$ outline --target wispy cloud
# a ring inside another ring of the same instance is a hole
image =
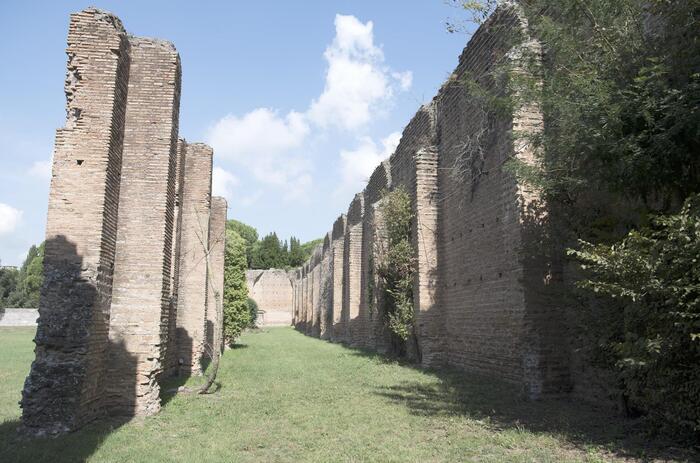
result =
[[[4,203],[0,203],[0,235],[8,234],[13,232],[16,228],[22,219],[23,211],[22,211]]]

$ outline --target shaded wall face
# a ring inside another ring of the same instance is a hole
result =
[[[130,37],[131,49],[131,60],[122,163],[120,197],[109,336],[111,344],[121,346],[118,350],[112,349],[109,354],[111,369],[106,389],[108,405],[112,414],[153,414],[160,409],[158,376],[161,372],[167,340],[170,294],[176,157],[180,84],[180,66],[178,54],[170,44],[158,40]],[[125,354],[136,358],[138,380],[135,387],[132,379],[121,370]]]
[[[220,354],[223,344],[223,306],[225,251],[227,208],[227,201],[221,197],[212,197],[208,246],[209,252],[207,312],[206,317],[206,338],[207,348],[206,353],[209,357]]]
[[[66,81],[67,117],[65,127],[56,132],[52,179],[49,200],[44,263],[44,284],[40,299],[40,314],[36,337],[36,357],[24,387],[22,401],[24,429],[31,434],[50,434],[74,429],[102,414],[103,396],[102,389],[107,370],[106,360],[113,263],[117,229],[117,216],[130,51],[125,32],[118,18],[90,9],[71,16],[68,40],[68,69]]]
[[[209,220],[211,196],[212,154],[211,148],[202,144],[188,144],[186,150],[183,197],[180,211],[182,216],[180,262],[178,290],[177,327],[178,361],[181,374],[201,374],[206,330],[207,285],[207,273],[205,253],[209,234]]]
[[[180,261],[182,220],[181,207],[183,197],[186,142],[179,138],[176,149],[175,182],[175,195],[173,207],[173,235],[171,255],[171,290],[168,311],[168,318],[166,348],[163,363],[163,376],[168,377],[178,372],[177,331],[177,307]]]
[[[294,303],[295,293],[290,277],[286,271],[277,269],[272,269],[268,270],[247,270],[246,277],[248,283],[249,295],[258,305],[258,309],[264,312],[263,316],[265,325],[291,325],[294,311],[295,301]]]

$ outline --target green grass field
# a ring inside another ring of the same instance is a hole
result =
[[[668,459],[675,451],[657,444],[651,447],[617,420],[597,411],[566,401],[527,402],[519,399],[517,391],[508,386],[454,372],[427,372],[365,352],[306,337],[286,327],[245,334],[239,347],[224,354],[219,375],[220,388],[216,393],[204,396],[181,394],[169,398],[159,415],[121,425],[101,423],[60,438],[25,441],[17,439],[20,390],[32,359],[32,329],[0,329],[0,462],[28,461],[161,462],[179,461],[186,462],[359,461],[445,461],[514,462],[611,461]],[[202,379],[192,378],[188,384],[198,384]]]

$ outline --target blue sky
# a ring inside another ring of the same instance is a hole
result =
[[[361,189],[377,162],[392,152],[404,127],[421,104],[429,101],[455,66],[468,36],[446,33],[445,22],[460,15],[442,0],[400,1],[329,0],[287,1],[270,0],[213,2],[157,1],[107,1],[91,4],[120,16],[129,34],[172,40],[181,55],[183,72],[179,135],[190,141],[203,141],[215,146],[214,193],[228,197],[229,215],[256,227],[261,235],[274,230],[282,239],[294,235],[305,241],[325,235],[338,215],[346,211],[353,194]],[[43,241],[54,133],[65,121],[63,83],[66,63],[65,46],[69,14],[91,5],[78,1],[0,2],[0,26],[5,38],[0,44],[4,64],[0,79],[0,263],[18,266],[30,245]]]

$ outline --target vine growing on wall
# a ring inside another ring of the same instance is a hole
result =
[[[409,194],[402,186],[392,191],[384,193],[380,208],[386,228],[387,235],[386,250],[381,261],[377,263],[377,273],[383,283],[382,288],[385,294],[383,301],[383,312],[387,326],[400,342],[404,345],[414,331],[413,279],[416,269],[415,254],[411,240],[411,230],[414,217]]]

